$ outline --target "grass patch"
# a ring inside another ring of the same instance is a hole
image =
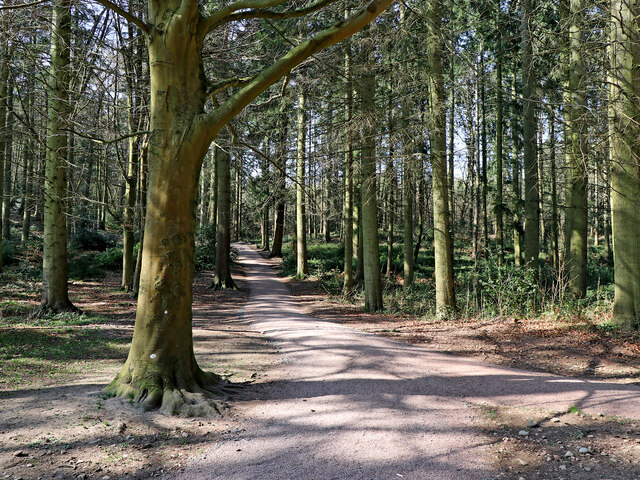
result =
[[[10,328],[0,327],[0,384],[19,385],[46,378],[53,379],[60,375],[86,370],[86,361],[109,360],[123,360],[126,356],[131,339],[129,335],[123,335],[113,330],[73,326],[68,327]]]

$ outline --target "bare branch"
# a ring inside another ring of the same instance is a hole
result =
[[[94,0],[98,3],[108,8],[124,18],[137,26],[146,34],[150,34],[150,28],[143,20],[136,16],[126,11],[114,3],[108,0]]]
[[[0,6],[0,11],[9,10],[13,10],[17,9],[30,7],[38,5],[48,2],[52,0],[38,0],[33,2],[21,4],[11,5]]]

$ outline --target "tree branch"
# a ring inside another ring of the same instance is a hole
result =
[[[202,20],[199,27],[201,35],[203,36],[213,30],[216,26],[220,25],[222,21],[230,15],[239,10],[268,8],[286,3],[287,0],[240,0],[218,10],[214,13]]]
[[[280,12],[263,8],[245,9],[241,12],[231,12],[215,21],[206,20],[202,30],[205,35],[216,28],[229,22],[255,18],[276,19],[282,19],[300,17],[317,11],[337,1],[338,0],[317,0],[310,5],[306,7],[298,9]],[[275,5],[283,3],[279,1]],[[265,0],[266,3],[271,0]]]
[[[372,0],[366,7],[347,18],[338,22],[331,27],[319,33],[290,50],[287,54],[265,69],[245,86],[212,112],[201,116],[197,126],[196,136],[202,135],[209,144],[225,124],[226,124],[253,100],[270,86],[288,73],[293,68],[312,55],[354,34],[379,16],[394,0]]]
[[[51,0],[39,0],[28,3],[12,5],[8,5],[0,6],[0,11],[17,9],[29,7],[38,5],[40,4],[49,2]]]
[[[236,77],[227,79],[211,84],[207,92],[207,97],[214,95],[219,92],[228,88],[245,86],[247,84],[252,80],[252,77],[247,77],[241,78]]]
[[[114,3],[108,0],[94,0],[98,3],[108,8],[140,28],[147,36],[150,32],[150,27],[143,20],[136,16],[126,11]]]

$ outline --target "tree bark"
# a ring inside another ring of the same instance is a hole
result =
[[[446,99],[444,91],[444,83],[442,71],[442,0],[434,0],[428,4],[428,57],[430,69],[429,82],[429,92],[431,103],[430,146],[431,144],[434,223],[434,248],[436,292],[436,316],[444,317],[456,311],[456,304],[454,287],[453,266],[449,212],[448,187],[446,163]]]
[[[533,271],[536,279],[538,278],[540,220],[539,215],[539,196],[537,154],[537,135],[534,92],[535,78],[533,66],[533,56],[530,31],[531,27],[531,0],[524,0],[522,8],[522,36],[523,108],[524,171],[525,175],[525,265]]]
[[[640,210],[638,202],[640,195],[640,129],[637,124],[640,119],[640,47],[638,31],[638,20],[640,13],[640,2],[636,0],[613,0],[611,6],[611,73],[610,92],[612,133],[611,138],[611,195],[615,288],[613,315],[612,322],[626,330],[640,330],[640,236]]]
[[[360,80],[360,95],[363,118],[363,133],[361,159],[362,231],[365,294],[365,311],[374,312],[383,308],[378,235],[377,183],[376,174],[375,140],[376,122],[375,97],[375,60],[373,56],[373,39],[369,30],[364,35],[362,46],[362,56],[365,67]]]
[[[296,178],[296,219],[297,245],[296,249],[297,257],[297,275],[301,277],[309,273],[308,268],[306,236],[307,232],[306,228],[305,174],[306,146],[306,129],[305,94],[302,86],[298,93],[297,118],[297,155]]]
[[[51,73],[49,81],[45,179],[44,227],[43,240],[43,280],[42,303],[38,313],[76,310],[68,296],[67,233],[65,208],[67,189],[67,148],[68,136],[67,132],[70,110],[68,102],[68,94],[70,70],[71,4],[70,0],[58,0],[54,2],[53,13],[51,43]]]
[[[498,260],[499,265],[502,265],[504,261],[504,229],[503,214],[504,210],[503,199],[503,107],[503,78],[502,71],[503,61],[502,38],[501,33],[498,33],[498,41],[496,60],[496,142],[495,146],[496,164],[496,189],[495,204],[496,226],[496,237]]]
[[[351,60],[351,46],[349,43],[345,45],[345,53],[344,57],[346,85],[345,86],[345,138],[346,146],[344,156],[344,187],[345,191],[343,220],[344,224],[344,267],[343,292],[345,295],[350,293],[353,288],[353,258],[354,222],[353,218],[354,202],[353,165],[352,126],[353,90]],[[345,10],[345,17],[349,15]]]
[[[230,153],[221,147],[219,153],[216,158],[216,168],[218,180],[217,205],[218,210],[217,215],[218,221],[216,229],[216,257],[214,282],[212,286],[215,290],[230,288],[235,289],[237,287],[231,276],[231,261],[230,257],[231,249],[231,184],[230,161]]]
[[[588,142],[586,136],[586,116],[587,112],[584,62],[581,50],[584,33],[583,21],[584,15],[584,0],[569,0],[569,46],[567,70],[567,103],[565,104],[566,146],[567,177],[565,219],[565,267],[567,271],[568,290],[574,298],[582,298],[586,295],[587,277],[587,228]]]
[[[7,90],[9,73],[7,31],[7,26],[3,18],[0,22],[0,27],[3,31],[0,31],[0,199],[3,199],[5,194],[4,190],[5,154],[7,142]],[[3,270],[2,255],[3,232],[0,231],[0,274]],[[0,210],[0,223],[4,222],[3,212]]]

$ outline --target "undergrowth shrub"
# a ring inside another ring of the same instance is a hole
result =
[[[206,270],[211,270],[215,269],[216,253],[216,228],[212,225],[206,225],[200,229],[196,237],[195,254],[195,269],[199,271]]]
[[[117,245],[117,236],[85,228],[79,228],[75,234],[71,236],[70,243],[73,248],[82,251],[104,251]]]

